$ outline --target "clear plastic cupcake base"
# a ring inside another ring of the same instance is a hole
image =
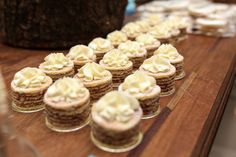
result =
[[[113,153],[117,153],[126,152],[131,150],[138,146],[141,142],[143,138],[143,135],[140,131],[139,133],[137,137],[137,138],[136,142],[131,145],[132,144],[120,146],[114,146],[108,145],[97,140],[94,136],[92,132],[91,133],[91,139],[92,141],[95,145],[96,146],[102,150]]]
[[[184,78],[185,76],[185,72],[183,70],[183,72],[175,77],[175,80],[180,80]]]
[[[82,124],[78,126],[70,127],[61,127],[55,126],[48,121],[47,116],[45,119],[46,126],[50,129],[57,132],[71,132],[76,131],[84,127],[90,123],[90,117],[88,117],[86,121]]]
[[[163,97],[171,95],[175,92],[175,87],[173,87],[172,90],[165,92],[161,92],[160,97]]]
[[[142,119],[149,119],[154,117],[158,115],[159,115],[160,111],[161,113],[161,108],[159,104],[158,110],[153,113],[145,115],[143,115]]]
[[[37,112],[43,110],[44,110],[45,106],[44,104],[35,106],[33,107],[27,107],[23,108],[25,107],[21,107],[17,106],[13,101],[12,104],[12,110],[17,111],[15,112],[26,113],[32,113]]]

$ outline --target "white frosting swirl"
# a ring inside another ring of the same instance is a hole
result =
[[[139,102],[133,97],[127,95],[122,92],[114,91],[108,93],[104,96],[95,104],[96,106],[97,111],[100,116],[107,121],[112,121],[112,122],[116,121],[122,123],[126,123],[130,121],[137,110],[140,110]]]
[[[154,26],[162,22],[163,20],[163,16],[162,18],[163,15],[154,14],[150,14],[146,17],[148,18],[146,18],[150,25]]]
[[[174,60],[178,58],[180,55],[175,47],[170,44],[162,44],[154,53],[154,55],[158,55],[166,58],[170,60]]]
[[[141,68],[143,68],[143,69],[153,73],[166,72],[168,72],[170,70],[171,66],[171,65],[168,59],[162,57],[158,55],[155,55],[150,58],[145,60],[143,64],[142,63]]]
[[[139,20],[141,21],[137,21],[136,23],[140,28],[141,32],[145,33],[149,31],[151,27],[148,21],[146,20]]]
[[[105,54],[101,62],[111,67],[122,67],[128,64],[129,62],[129,58],[119,50],[118,49],[114,49]]]
[[[129,57],[132,56],[137,55],[143,52],[141,46],[138,42],[134,41],[131,41],[129,40],[125,42],[120,44],[118,48],[121,52],[125,54]]]
[[[187,28],[189,24],[188,23],[186,18],[178,16],[175,15],[176,16],[172,15],[174,16],[171,16],[167,19],[176,27],[174,28],[182,29]]]
[[[109,40],[99,37],[94,39],[89,43],[89,44],[88,46],[94,50],[104,52],[109,51],[109,50],[113,49],[113,45],[112,44]]]
[[[64,54],[62,53],[52,53],[50,54],[44,58],[44,60],[45,62],[41,64],[43,67],[43,69],[50,70],[59,70],[64,68],[65,67],[73,66],[73,62],[70,59],[66,58]]]
[[[84,81],[87,81],[100,80],[106,77],[111,75],[111,73],[102,66],[96,63],[92,62],[93,63],[86,63],[83,67],[78,70],[78,74],[76,75],[80,78],[83,78]]]
[[[89,60],[94,60],[95,56],[94,52],[92,51],[94,50],[84,45],[77,45],[72,47],[67,55],[68,58],[72,60],[82,61]]]
[[[125,33],[126,33],[127,36],[134,37],[138,35],[142,32],[140,28],[140,26],[133,22],[129,22],[131,23],[126,24],[122,29],[121,31]]]
[[[155,37],[155,38],[159,39],[166,38],[170,38],[171,36],[170,32],[170,28],[162,26],[155,26],[157,27],[153,27],[151,31],[149,33]]]
[[[155,78],[152,77],[147,75],[145,72],[140,71],[136,71],[134,74],[130,75],[129,76],[125,78],[124,82],[120,85],[122,90],[123,91],[128,92],[130,95],[135,96],[141,93],[144,94],[149,93],[151,90],[157,86]]]
[[[36,68],[27,67],[19,71],[14,75],[13,82],[16,87],[25,88],[37,88],[42,86],[46,81],[46,76],[40,69]]]
[[[120,31],[116,31],[118,30],[114,31],[110,33],[107,35],[107,39],[111,41],[113,45],[114,44],[119,45],[119,44],[128,40],[126,34]]]
[[[136,39],[136,41],[145,46],[151,45],[155,44],[158,40],[151,35],[149,34],[143,34],[139,35]]]
[[[82,82],[81,82],[77,79],[66,77],[65,78],[59,79],[51,85],[48,89],[46,93],[47,97],[51,99],[54,102],[65,102],[70,103],[76,101],[78,101],[85,96],[88,92],[88,90],[84,87]]]

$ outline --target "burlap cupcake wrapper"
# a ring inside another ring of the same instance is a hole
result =
[[[111,147],[120,146],[127,146],[132,145],[137,142],[138,138],[137,140],[140,130],[139,124],[130,129],[125,131],[119,132],[114,131],[105,129],[97,124],[93,121],[91,123],[91,128],[94,138],[95,138],[102,143],[106,145]]]
[[[146,58],[146,56],[141,56],[143,57],[130,57],[130,61],[134,62],[133,63],[133,70],[137,70],[142,64]]]
[[[94,87],[85,87],[89,90],[90,94],[90,97],[92,101],[98,100],[98,99],[107,93],[111,91],[112,91],[113,88],[112,81],[110,82],[111,81],[107,82],[104,84],[99,85]]]
[[[70,110],[64,109],[66,110],[60,109],[55,109],[47,105],[46,106],[45,110],[46,112],[46,125],[51,129],[55,131],[59,131],[63,132],[72,131],[80,128],[84,126],[88,123],[90,115],[90,108],[89,99],[84,106],[75,108],[74,110]],[[79,109],[83,108],[83,110],[82,111]]]
[[[45,107],[43,100],[44,93],[46,92],[46,88],[45,90],[35,93],[20,93],[13,91],[11,92],[12,100],[12,106],[13,110],[17,111],[18,112],[35,112],[44,109],[44,105]]]
[[[96,53],[96,60],[98,64],[101,59],[102,61],[103,56],[107,53]]]
[[[153,98],[146,99],[144,100],[140,100],[139,98],[140,105],[143,111],[143,119],[146,119],[150,117],[150,118],[154,116],[158,115],[158,114],[160,107],[159,98],[160,97],[156,96]]]
[[[176,73],[175,80],[179,80],[183,78],[184,78],[185,74],[184,69],[184,62],[180,62],[178,63],[172,63],[173,67],[174,65],[176,69]]]
[[[67,77],[73,77],[74,75],[74,69],[70,69],[72,70],[65,73],[57,74],[52,74],[54,75],[50,74],[47,74],[48,76],[52,78],[53,81],[55,81],[60,78]]]
[[[161,96],[165,96],[173,94],[175,90],[175,74],[168,77],[164,78],[156,78],[156,82],[158,86],[159,85],[161,89]]]

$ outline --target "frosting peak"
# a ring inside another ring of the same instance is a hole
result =
[[[135,73],[126,77],[124,81],[121,85],[122,92],[123,91],[128,92],[130,95],[135,96],[141,93],[144,94],[149,92],[154,88],[156,87],[156,82],[155,78],[152,77],[147,75],[145,72],[140,71],[136,71]]]
[[[59,79],[50,86],[47,91],[45,95],[47,95],[52,101],[57,102],[65,102],[69,103],[80,100],[80,98],[84,97],[88,92],[88,91],[79,80],[71,78],[65,77],[66,78]]]
[[[142,49],[140,44],[138,42],[127,40],[129,41],[124,42],[126,43],[121,43],[118,48],[121,52],[127,55],[128,57],[131,56],[142,53]]]
[[[150,34],[154,36],[154,37],[158,39],[161,38],[168,38],[172,35],[170,33],[169,27],[157,26],[155,28],[154,26],[150,32]]]
[[[103,63],[111,67],[121,67],[127,65],[129,62],[129,58],[119,50],[118,49],[114,49],[105,54],[102,60]]]
[[[83,67],[78,70],[78,74],[77,74],[79,78],[83,78],[85,82],[86,81],[100,80],[107,76],[111,75],[112,74],[108,71],[102,66],[96,63],[92,62],[93,63],[86,63]]]
[[[92,49],[84,45],[77,45],[72,47],[67,55],[68,58],[72,60],[77,60],[81,61],[86,60],[93,60],[95,57],[95,55]]]
[[[121,123],[125,123],[129,122],[132,118],[135,112],[140,109],[139,102],[135,98],[125,94],[125,93],[117,91],[113,91],[108,93],[104,96],[95,104],[98,114],[99,115],[104,119],[107,121],[116,121]]]
[[[141,33],[141,29],[139,25],[133,22],[131,22],[127,24],[122,28],[122,32],[126,33],[128,37],[129,36],[136,36]]]
[[[139,35],[136,39],[136,41],[145,46],[155,44],[157,42],[157,38],[156,40],[152,35],[148,34],[143,34]]]
[[[40,69],[36,68],[26,67],[28,68],[25,68],[16,73],[13,80],[14,85],[18,87],[25,88],[34,88],[41,87],[46,81],[46,76]]]
[[[154,14],[149,14],[147,17],[147,22],[148,20],[149,24],[153,26],[158,24],[163,21],[163,19],[162,15]]]
[[[107,35],[107,39],[111,41],[113,45],[114,44],[118,44],[117,45],[128,40],[126,34],[120,31],[116,31],[118,30],[114,31],[110,33]]]
[[[170,60],[175,59],[177,59],[180,55],[175,47],[170,44],[162,44],[154,53],[155,55],[159,55],[166,58]]]
[[[63,67],[73,66],[73,62],[70,59],[66,58],[64,54],[62,53],[52,53],[50,54],[44,58],[45,62],[43,63],[42,64],[43,68],[49,70],[59,70],[65,68]]]
[[[137,21],[136,23],[140,28],[140,30],[144,33],[148,32],[150,28],[150,25],[148,21],[146,20],[139,20],[141,21]]]
[[[109,40],[99,37],[94,39],[89,43],[89,44],[88,46],[94,50],[98,51],[102,51],[102,52],[111,50],[112,48],[113,50],[113,46],[112,44]]]
[[[171,66],[171,65],[168,59],[162,57],[158,55],[155,55],[150,58],[145,60],[143,64],[141,66],[143,69],[149,71],[153,73],[166,72],[168,72],[170,70]]]

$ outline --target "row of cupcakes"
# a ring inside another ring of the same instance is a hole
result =
[[[152,14],[154,15],[149,15],[149,17],[135,22],[131,22],[126,24],[126,25],[120,30],[126,34],[129,40],[136,40],[139,35],[144,33],[152,35],[155,39],[159,40],[162,43],[170,43],[174,44],[183,39],[185,39],[187,32],[188,23],[182,18],[178,16],[170,16],[167,18],[161,16],[157,14]]]
[[[142,138],[142,134],[140,131],[139,126],[141,118],[149,118],[158,114],[160,110],[159,100],[161,89],[156,83],[158,74],[165,73],[170,78],[167,72],[168,68],[174,68],[167,59],[164,58],[159,55],[155,55],[144,62],[140,68],[140,70],[126,77],[123,83],[119,85],[118,90],[121,92],[115,92],[103,91],[105,95],[92,105],[92,119],[91,125],[92,129],[91,136],[93,143],[102,149],[109,151],[117,151],[117,152],[130,150],[140,143]],[[30,100],[32,105],[32,101],[36,100],[34,96],[43,98],[43,102],[45,103],[46,117],[46,125],[51,129],[55,131],[65,132],[77,130],[89,123],[90,107],[90,93],[81,79],[78,78],[88,79],[103,76],[108,76],[112,77],[111,73],[105,70],[101,65],[94,63],[88,63],[81,68],[75,78],[63,78],[59,79],[52,84],[44,95],[45,89],[41,88],[41,92],[34,92],[33,97],[28,93],[17,93],[22,96],[20,100]],[[25,86],[29,86],[33,88],[38,86],[45,87],[52,83],[52,79],[44,74],[40,69],[34,68],[26,68],[16,74],[14,79],[12,85],[16,84]],[[96,93],[101,93],[101,88],[97,88]],[[157,74],[152,78],[150,74]],[[88,77],[84,78],[85,72]],[[82,68],[82,73],[79,72]],[[95,82],[94,85],[98,85]]]
[[[83,45],[79,45],[72,47],[66,56],[61,53],[51,54],[46,57],[44,62],[39,65],[39,68],[25,68],[15,74],[13,81],[11,82],[12,96],[13,101],[12,106],[14,110],[21,112],[33,112],[41,110],[45,107],[46,115],[46,125],[51,129],[55,131],[67,132],[77,130],[88,124],[90,120],[89,115],[91,114],[91,136],[93,143],[102,149],[110,151],[125,151],[133,148],[141,142],[142,136],[139,127],[141,118],[148,118],[156,116],[160,111],[159,99],[160,95],[168,95],[173,93],[175,89],[173,80],[182,78],[184,76],[183,65],[183,58],[172,45],[165,45],[160,46],[160,42],[150,34],[140,34],[135,41],[122,41],[119,45],[115,46],[109,39],[97,38],[92,41],[88,46]],[[138,42],[145,42],[147,46],[157,46],[147,52],[148,49]],[[175,77],[177,68],[182,75],[179,77]],[[127,35],[120,31],[116,31],[112,33]],[[112,91],[114,86],[120,91]],[[133,74],[132,71],[140,69]],[[147,59],[147,56],[152,58]],[[91,112],[91,105],[93,103]]]
[[[184,71],[184,60],[183,56],[179,54],[176,48],[169,44],[163,44],[155,51],[153,56],[147,59],[146,59],[145,55],[136,56],[135,61],[131,59],[121,51],[118,49],[113,49],[104,55],[103,59],[99,61],[99,64],[92,61],[85,64],[75,73],[74,66],[75,62],[74,62],[66,57],[61,53],[53,53],[45,57],[45,61],[39,65],[39,69],[31,68],[26,68],[16,73],[14,78],[12,82],[13,98],[14,106],[15,110],[30,111],[35,109],[31,109],[34,105],[37,106],[36,109],[41,108],[37,104],[43,103],[39,101],[36,97],[41,97],[44,93],[40,89],[41,95],[36,93],[35,98],[31,101],[31,107],[25,104],[25,99],[24,99],[19,96],[13,96],[16,95],[21,95],[25,89],[27,94],[28,88],[33,88],[37,86],[42,87],[40,82],[46,78],[48,83],[44,90],[54,81],[60,78],[67,77],[73,77],[79,79],[90,92],[92,100],[95,101],[97,100],[106,93],[119,86],[124,80],[128,75],[132,74],[132,72],[138,69],[145,72],[149,75],[154,77],[162,90],[162,96],[168,95],[174,93],[174,80],[177,80],[183,78],[185,74]],[[25,109],[22,107],[25,105]],[[35,99],[35,102],[32,101]]]

